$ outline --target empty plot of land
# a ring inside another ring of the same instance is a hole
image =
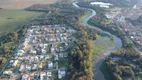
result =
[[[22,26],[20,25],[22,25],[29,20],[42,14],[42,13],[37,12],[33,12],[21,10],[0,10],[0,35],[3,33],[7,33],[12,32],[16,30]]]
[[[58,0],[0,0],[0,8],[11,9],[23,9],[28,7],[34,4],[51,4],[56,2]]]

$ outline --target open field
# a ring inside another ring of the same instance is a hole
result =
[[[0,34],[14,31],[15,30],[25,23],[26,22],[34,17],[36,17],[41,14],[43,13],[33,12],[21,10],[4,10],[4,9],[0,11]]]
[[[91,15],[91,11],[87,11],[84,15],[79,18],[79,23],[81,24],[85,18],[89,17]]]
[[[11,9],[23,9],[28,7],[34,4],[51,4],[57,1],[58,0],[0,0],[0,8]]]

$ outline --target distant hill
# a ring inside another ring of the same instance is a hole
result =
[[[55,2],[58,0],[0,0],[0,6],[1,8],[10,9],[23,9],[28,7],[34,4],[50,4]]]

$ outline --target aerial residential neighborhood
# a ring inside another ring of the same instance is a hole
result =
[[[0,80],[142,80],[142,0],[0,0]]]
[[[106,17],[113,20],[113,21],[119,25],[120,25],[121,30],[127,34],[129,39],[136,43],[137,44],[141,46],[138,47],[141,52],[142,50],[142,46],[141,48],[142,44],[142,34],[141,25],[134,25],[129,21],[128,20],[128,19],[135,20],[139,18],[142,14],[142,10],[141,12],[142,7],[140,6],[134,5],[133,8],[128,9],[124,10],[117,8],[119,9],[110,10],[106,13]]]
[[[15,80],[19,78],[20,79],[21,77],[21,80],[53,80],[56,76],[56,78],[61,79],[65,77],[66,73],[66,66],[63,65],[65,64],[61,64],[61,59],[63,62],[63,63],[67,64],[68,50],[72,45],[75,39],[75,37],[73,37],[73,34],[77,32],[76,31],[70,27],[68,27],[65,25],[43,25],[41,26],[32,26],[28,29],[26,34],[24,38],[24,41],[23,39],[21,44],[20,44],[18,49],[14,55],[10,60],[5,69],[3,72],[2,77],[7,77],[11,78]]]
[[[132,9],[125,10],[124,12],[118,15],[114,18],[115,22],[119,24],[120,25],[121,25],[122,30],[124,30],[131,40],[138,44],[139,45],[141,46],[139,48],[142,52],[142,46],[141,48],[142,44],[142,32],[141,25],[134,25],[129,21],[125,19],[128,19],[135,20],[139,18],[139,16],[141,16],[142,15],[141,6],[137,6],[139,7],[135,7]]]

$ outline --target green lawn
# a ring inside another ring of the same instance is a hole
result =
[[[85,18],[89,17],[91,15],[91,11],[87,11],[84,15],[79,18],[79,23],[81,24]]]
[[[2,9],[4,10],[0,10],[0,34],[5,33],[11,32],[16,30],[17,29],[22,25],[28,21],[29,20],[33,18],[34,17],[36,17],[42,13],[37,12],[33,12],[21,10],[6,10]]]
[[[116,46],[115,45],[114,40],[110,39],[109,41],[109,45],[112,47]]]
[[[99,55],[102,51],[106,50],[108,48],[104,45],[95,45],[94,48],[94,53],[95,55]]]
[[[109,41],[107,43],[111,46],[109,47],[114,47],[115,45],[114,40],[112,39],[113,38],[106,34],[100,34],[98,35],[97,36],[97,40],[100,39],[107,37],[109,38]]]

